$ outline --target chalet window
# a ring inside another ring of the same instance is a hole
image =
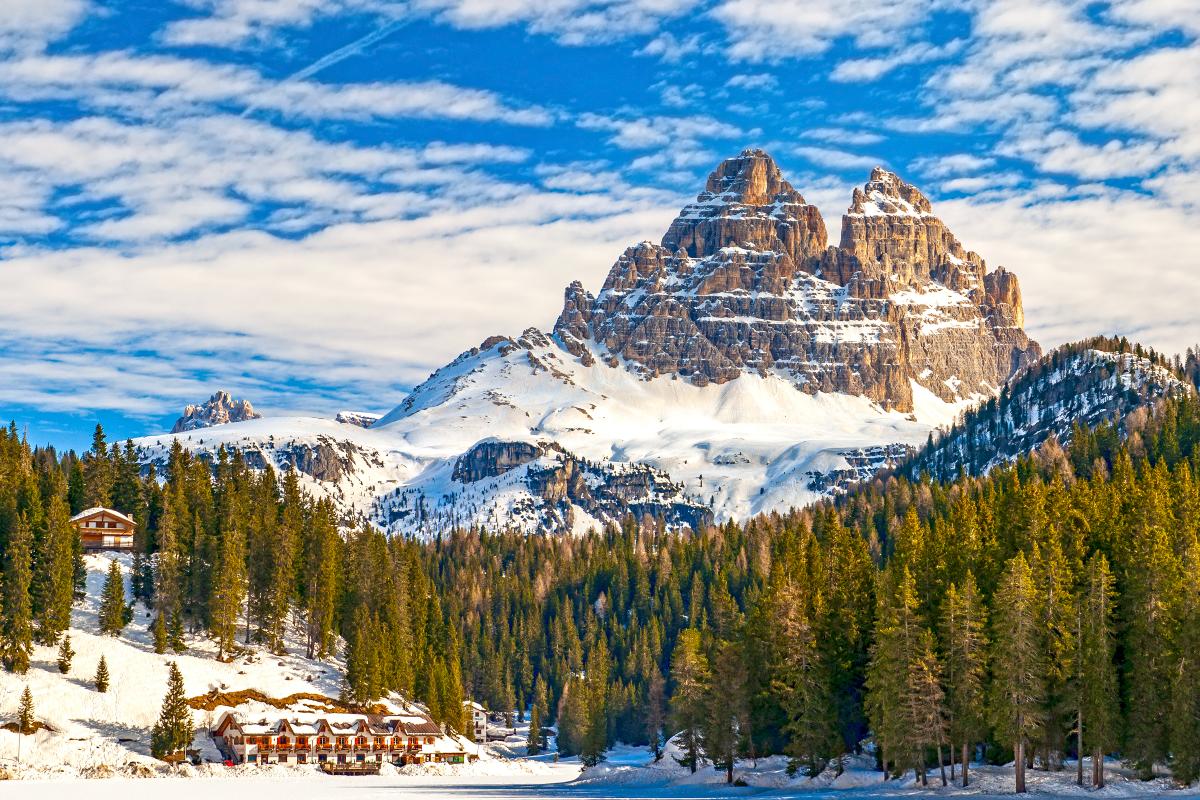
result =
[[[296,742],[297,747],[304,747],[308,746],[308,741],[307,737],[297,737]]]

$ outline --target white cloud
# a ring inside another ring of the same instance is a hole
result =
[[[577,125],[585,129],[611,132],[610,143],[623,149],[640,149],[668,146],[685,148],[698,139],[739,139],[753,134],[736,126],[705,115],[682,117],[659,116],[647,117],[608,116],[589,112],[578,116]]]
[[[460,28],[483,29],[519,23],[527,25],[532,32],[553,35],[561,44],[576,45],[602,43],[656,32],[663,20],[676,17],[694,8],[699,0],[415,0],[412,7],[418,11],[432,13],[440,20]]]
[[[162,30],[161,37],[166,43],[179,46],[204,45],[235,47],[251,42],[265,42],[277,38],[279,30],[310,28],[318,19],[353,13],[367,13],[387,18],[399,16],[406,9],[403,3],[380,0],[190,0],[189,5],[206,14],[172,21]]]
[[[881,159],[871,156],[861,155],[833,148],[806,146],[799,146],[791,149],[794,154],[801,157],[818,166],[837,170],[860,169],[869,169],[882,163]]]
[[[1200,251],[1200,233],[1189,211],[1153,197],[1107,190],[1096,195],[1030,202],[1027,191],[994,200],[966,199],[935,203],[935,210],[967,246],[983,254],[992,268],[1000,263],[1017,272],[1023,290],[1028,330],[1047,346],[1102,333],[1123,334],[1166,352],[1180,352],[1200,338],[1195,323],[1194,305],[1198,293],[1193,254]]]
[[[389,82],[330,84],[306,80],[273,81],[248,68],[166,56],[141,56],[120,52],[109,52],[92,55],[51,56],[36,55],[0,62],[0,92],[19,101],[71,98],[91,108],[114,110],[137,115],[160,115],[168,112],[193,111],[201,105],[241,110],[266,109],[294,118],[373,118],[417,117],[501,122],[524,125],[548,125],[554,117],[543,108],[511,106],[493,92],[456,86],[438,81]]]
[[[293,382],[316,385],[302,402],[329,412],[349,404],[383,411],[398,401],[404,390],[461,351],[496,333],[515,334],[528,325],[550,326],[561,307],[563,287],[578,277],[595,290],[618,253],[631,242],[661,234],[679,205],[647,191],[545,192],[521,189],[504,203],[439,209],[412,219],[336,225],[294,241],[251,231],[209,236],[193,242],[139,248],[128,253],[86,248],[5,254],[6,279],[24,288],[0,295],[0,369],[5,375],[0,402],[27,403],[50,409],[116,408],[132,413],[159,413],[195,399],[218,384],[238,389],[270,408],[296,402],[286,396]],[[112,325],[94,326],[88,311],[99,305],[121,309]],[[211,375],[205,386],[195,376]]]
[[[941,155],[916,158],[909,167],[922,175],[932,178],[942,178],[950,176],[976,172],[995,165],[995,159],[990,157],[983,157],[965,153],[953,153]]]
[[[790,57],[807,56],[824,53],[839,39],[853,39],[857,47],[868,48],[893,47],[921,26],[934,9],[943,4],[939,0],[721,0],[711,12],[725,27],[730,43],[729,56],[736,61],[768,62]]]
[[[656,57],[666,63],[677,63],[690,55],[701,52],[702,48],[702,40],[699,34],[694,34],[681,38],[677,38],[669,32],[661,32],[634,53],[635,55]]]
[[[0,52],[36,52],[42,49],[50,42],[60,38],[81,22],[88,12],[90,4],[87,0],[5,0],[0,11]]]

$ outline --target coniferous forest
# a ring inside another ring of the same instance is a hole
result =
[[[460,728],[464,696],[557,726],[559,750],[595,763],[617,741],[663,751],[665,737],[676,736],[674,753],[692,768],[732,769],[736,760],[783,753],[798,772],[817,774],[869,746],[885,775],[913,771],[924,780],[969,782],[969,762],[1015,763],[1018,791],[1026,769],[1078,769],[1080,783],[1103,785],[1102,755],[1119,757],[1148,777],[1163,767],[1184,785],[1200,776],[1200,405],[1192,395],[1167,401],[1118,428],[1076,429],[1068,445],[1052,440],[1014,465],[944,483],[885,475],[819,507],[697,531],[670,532],[656,519],[631,519],[587,538],[460,532],[422,543],[391,539],[368,527],[343,528],[329,503],[304,496],[293,473],[254,472],[233,452],[208,463],[176,448],[163,474],[142,470],[131,445],[108,445],[101,430],[84,456],[29,447],[13,426],[0,435],[0,660],[12,672],[28,670],[32,643],[60,646],[83,574],[81,548],[68,518],[91,505],[113,505],[138,520],[133,590],[151,609],[156,649],[186,649],[188,634],[209,635],[225,657],[249,643],[277,651],[297,624],[311,657],[344,656],[346,698],[363,705],[394,690],[426,703],[436,718]],[[104,630],[119,636],[129,617],[105,593]],[[1093,759],[1086,776],[1078,753]]]

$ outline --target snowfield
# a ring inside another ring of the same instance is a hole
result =
[[[324,448],[320,478],[302,474],[303,487],[316,495],[331,497],[342,511],[370,519],[394,533],[423,536],[460,524],[496,529],[522,525],[514,510],[530,496],[518,471],[469,484],[453,479],[456,459],[481,440],[556,443],[574,455],[617,469],[633,464],[648,464],[681,484],[684,497],[712,509],[718,521],[808,505],[826,493],[812,478],[851,468],[846,452],[888,445],[922,445],[933,430],[947,425],[981,398],[972,396],[950,405],[913,381],[915,414],[886,411],[865,397],[834,393],[806,394],[780,374],[747,374],[725,384],[701,386],[667,375],[647,381],[622,364],[607,366],[610,354],[597,352],[588,366],[533,329],[516,340],[500,339],[485,349],[469,351],[438,371],[371,428],[314,418],[266,418],[135,440],[145,459],[165,464],[173,439],[192,451],[214,453],[222,444],[248,453],[252,464],[271,464],[284,469],[293,461],[302,469],[311,452]],[[576,533],[600,525],[578,509]],[[330,471],[328,462],[336,456],[340,466]]]

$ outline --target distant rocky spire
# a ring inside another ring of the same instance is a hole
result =
[[[225,390],[217,390],[207,402],[198,405],[190,404],[186,406],[182,415],[175,423],[171,432],[177,433],[224,424],[260,418],[261,415],[255,412],[250,402],[243,399],[235,399]]]

